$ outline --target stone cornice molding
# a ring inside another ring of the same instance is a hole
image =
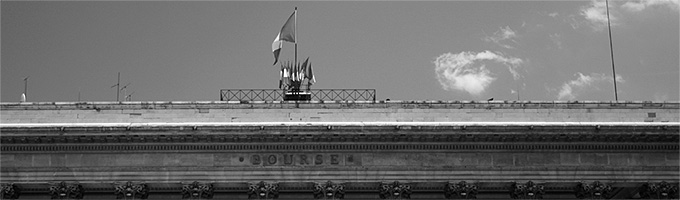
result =
[[[0,102],[0,108],[3,110],[41,110],[50,109],[73,110],[85,110],[89,109],[96,110],[141,109],[231,109],[272,108],[311,108],[315,109],[336,108],[400,108],[411,109],[444,108],[453,109],[457,108],[486,109],[522,109],[526,108],[539,109],[567,109],[574,108],[581,109],[585,108],[600,109],[635,109],[644,108],[667,109],[675,109],[680,108],[680,102],[624,101],[436,101],[432,100],[416,101],[406,101],[394,100],[392,101],[137,101],[115,102]]]
[[[449,143],[431,144],[412,144],[408,143],[398,144],[391,143],[385,144],[293,144],[284,143],[264,144],[153,144],[140,143],[142,144],[113,144],[109,145],[95,144],[88,145],[84,144],[56,145],[47,146],[43,145],[15,145],[3,144],[0,151],[13,153],[28,152],[56,153],[71,152],[85,153],[90,152],[128,151],[138,153],[148,153],[168,151],[174,152],[181,151],[186,153],[207,152],[240,152],[245,153],[254,151],[263,152],[317,152],[321,150],[328,152],[359,152],[363,151],[380,152],[384,151],[393,152],[410,152],[415,151],[438,152],[477,152],[481,151],[500,152],[539,152],[543,151],[560,152],[590,152],[594,151],[617,152],[636,152],[641,151],[664,152],[677,152],[680,148],[676,143],[667,143],[663,144],[653,143],[629,143],[617,144],[599,143],[595,144],[589,143],[567,143],[559,144],[515,143],[477,144],[473,143],[453,144]]]
[[[562,129],[569,128],[600,129],[612,127],[631,128],[676,128],[680,127],[680,122],[520,122],[412,122],[386,122],[173,122],[125,123],[0,123],[0,129],[34,129],[57,128],[59,130],[67,128],[97,128],[106,128],[113,129],[124,128],[124,130],[139,129],[158,129],[189,128],[196,130],[199,128],[223,128],[227,130],[232,129],[257,129],[278,128],[282,127],[291,128],[323,128],[331,130],[334,128],[364,129],[362,128],[393,129],[404,129],[408,130],[421,129],[460,129],[465,130],[468,128],[480,127],[499,128],[518,127],[535,128],[545,128]]]

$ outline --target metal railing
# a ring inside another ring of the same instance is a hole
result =
[[[320,101],[334,101],[338,100],[347,101],[375,101],[376,97],[376,93],[375,89],[312,89],[308,91],[311,95],[311,100]],[[275,89],[222,89],[220,92],[220,101],[279,101],[283,100],[285,90]]]

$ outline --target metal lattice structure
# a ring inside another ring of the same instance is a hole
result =
[[[320,101],[334,101],[338,100],[347,101],[376,101],[376,93],[375,89],[312,89],[307,91],[311,94],[311,100]],[[271,89],[222,89],[220,92],[220,101],[279,101],[283,100],[285,90]]]

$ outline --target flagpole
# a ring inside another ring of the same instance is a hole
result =
[[[616,82],[616,77],[614,61],[613,49],[611,33],[611,28],[609,16],[608,1],[609,0],[605,0],[606,4],[607,11],[608,25],[609,37],[610,49],[612,65],[613,77],[614,86],[615,94],[615,100],[618,101],[618,96]]]
[[[297,60],[298,54],[297,56],[298,47],[298,43],[297,34],[298,36],[297,27],[297,7],[295,7],[295,24],[294,28],[295,36],[295,52],[294,65],[297,65]]]

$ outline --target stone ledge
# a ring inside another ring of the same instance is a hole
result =
[[[165,127],[169,128],[180,127],[236,127],[241,128],[245,127],[250,128],[273,127],[358,127],[384,127],[390,129],[410,129],[424,127],[459,127],[463,129],[467,127],[558,127],[562,128],[571,127],[589,127],[593,128],[610,127],[624,127],[628,128],[641,127],[680,127],[680,122],[178,122],[174,123],[170,122],[163,122],[159,123],[151,122],[149,123],[1,123],[0,128],[4,129],[9,128],[127,128],[148,128]]]
[[[265,109],[269,108],[280,109],[299,108],[306,109],[369,108],[387,108],[420,109],[438,108],[457,109],[469,108],[474,109],[642,109],[680,109],[680,102],[626,101],[434,101],[430,100],[418,101],[406,101],[394,100],[392,101],[141,101],[119,102],[0,102],[0,110],[81,110],[85,109],[98,110],[143,109]]]
[[[449,170],[431,170],[425,171],[420,169],[406,170],[391,170],[387,169],[373,170],[360,169],[352,170],[315,170],[311,169],[297,170],[262,170],[252,169],[245,173],[241,171],[233,171],[221,169],[206,171],[113,171],[87,172],[74,171],[66,172],[2,172],[0,176],[4,182],[26,183],[60,181],[99,182],[99,180],[112,181],[126,181],[131,180],[151,182],[172,183],[189,180],[215,181],[226,182],[241,182],[270,181],[277,180],[289,182],[325,181],[329,180],[362,182],[367,181],[372,182],[376,180],[394,180],[418,182],[432,182],[452,180],[491,181],[525,181],[532,180],[538,182],[565,182],[592,181],[596,180],[617,182],[660,181],[675,182],[680,174],[677,168],[662,171],[638,170],[616,171],[594,170],[571,170],[567,171],[553,170],[536,170],[500,171],[496,170],[479,172],[481,171]]]
[[[281,143],[249,144],[233,143],[183,144],[151,144],[142,142],[129,144],[62,144],[53,146],[35,145],[16,145],[4,144],[0,149],[6,154],[45,152],[56,153],[69,153],[73,152],[86,153],[114,152],[121,153],[125,152],[146,153],[175,152],[179,151],[188,153],[248,152],[254,151],[265,152],[284,152],[288,151],[309,152],[355,152],[359,151],[384,152],[415,152],[425,151],[434,153],[441,152],[522,152],[528,151],[533,152],[654,152],[658,153],[667,152],[677,152],[680,147],[677,143],[617,143],[597,144],[587,143],[583,144],[575,143],[535,143],[486,143],[482,142],[476,143],[427,143],[417,144],[391,143],[383,144],[379,143],[355,144],[353,142],[325,144],[311,143],[299,143],[295,144]]]

